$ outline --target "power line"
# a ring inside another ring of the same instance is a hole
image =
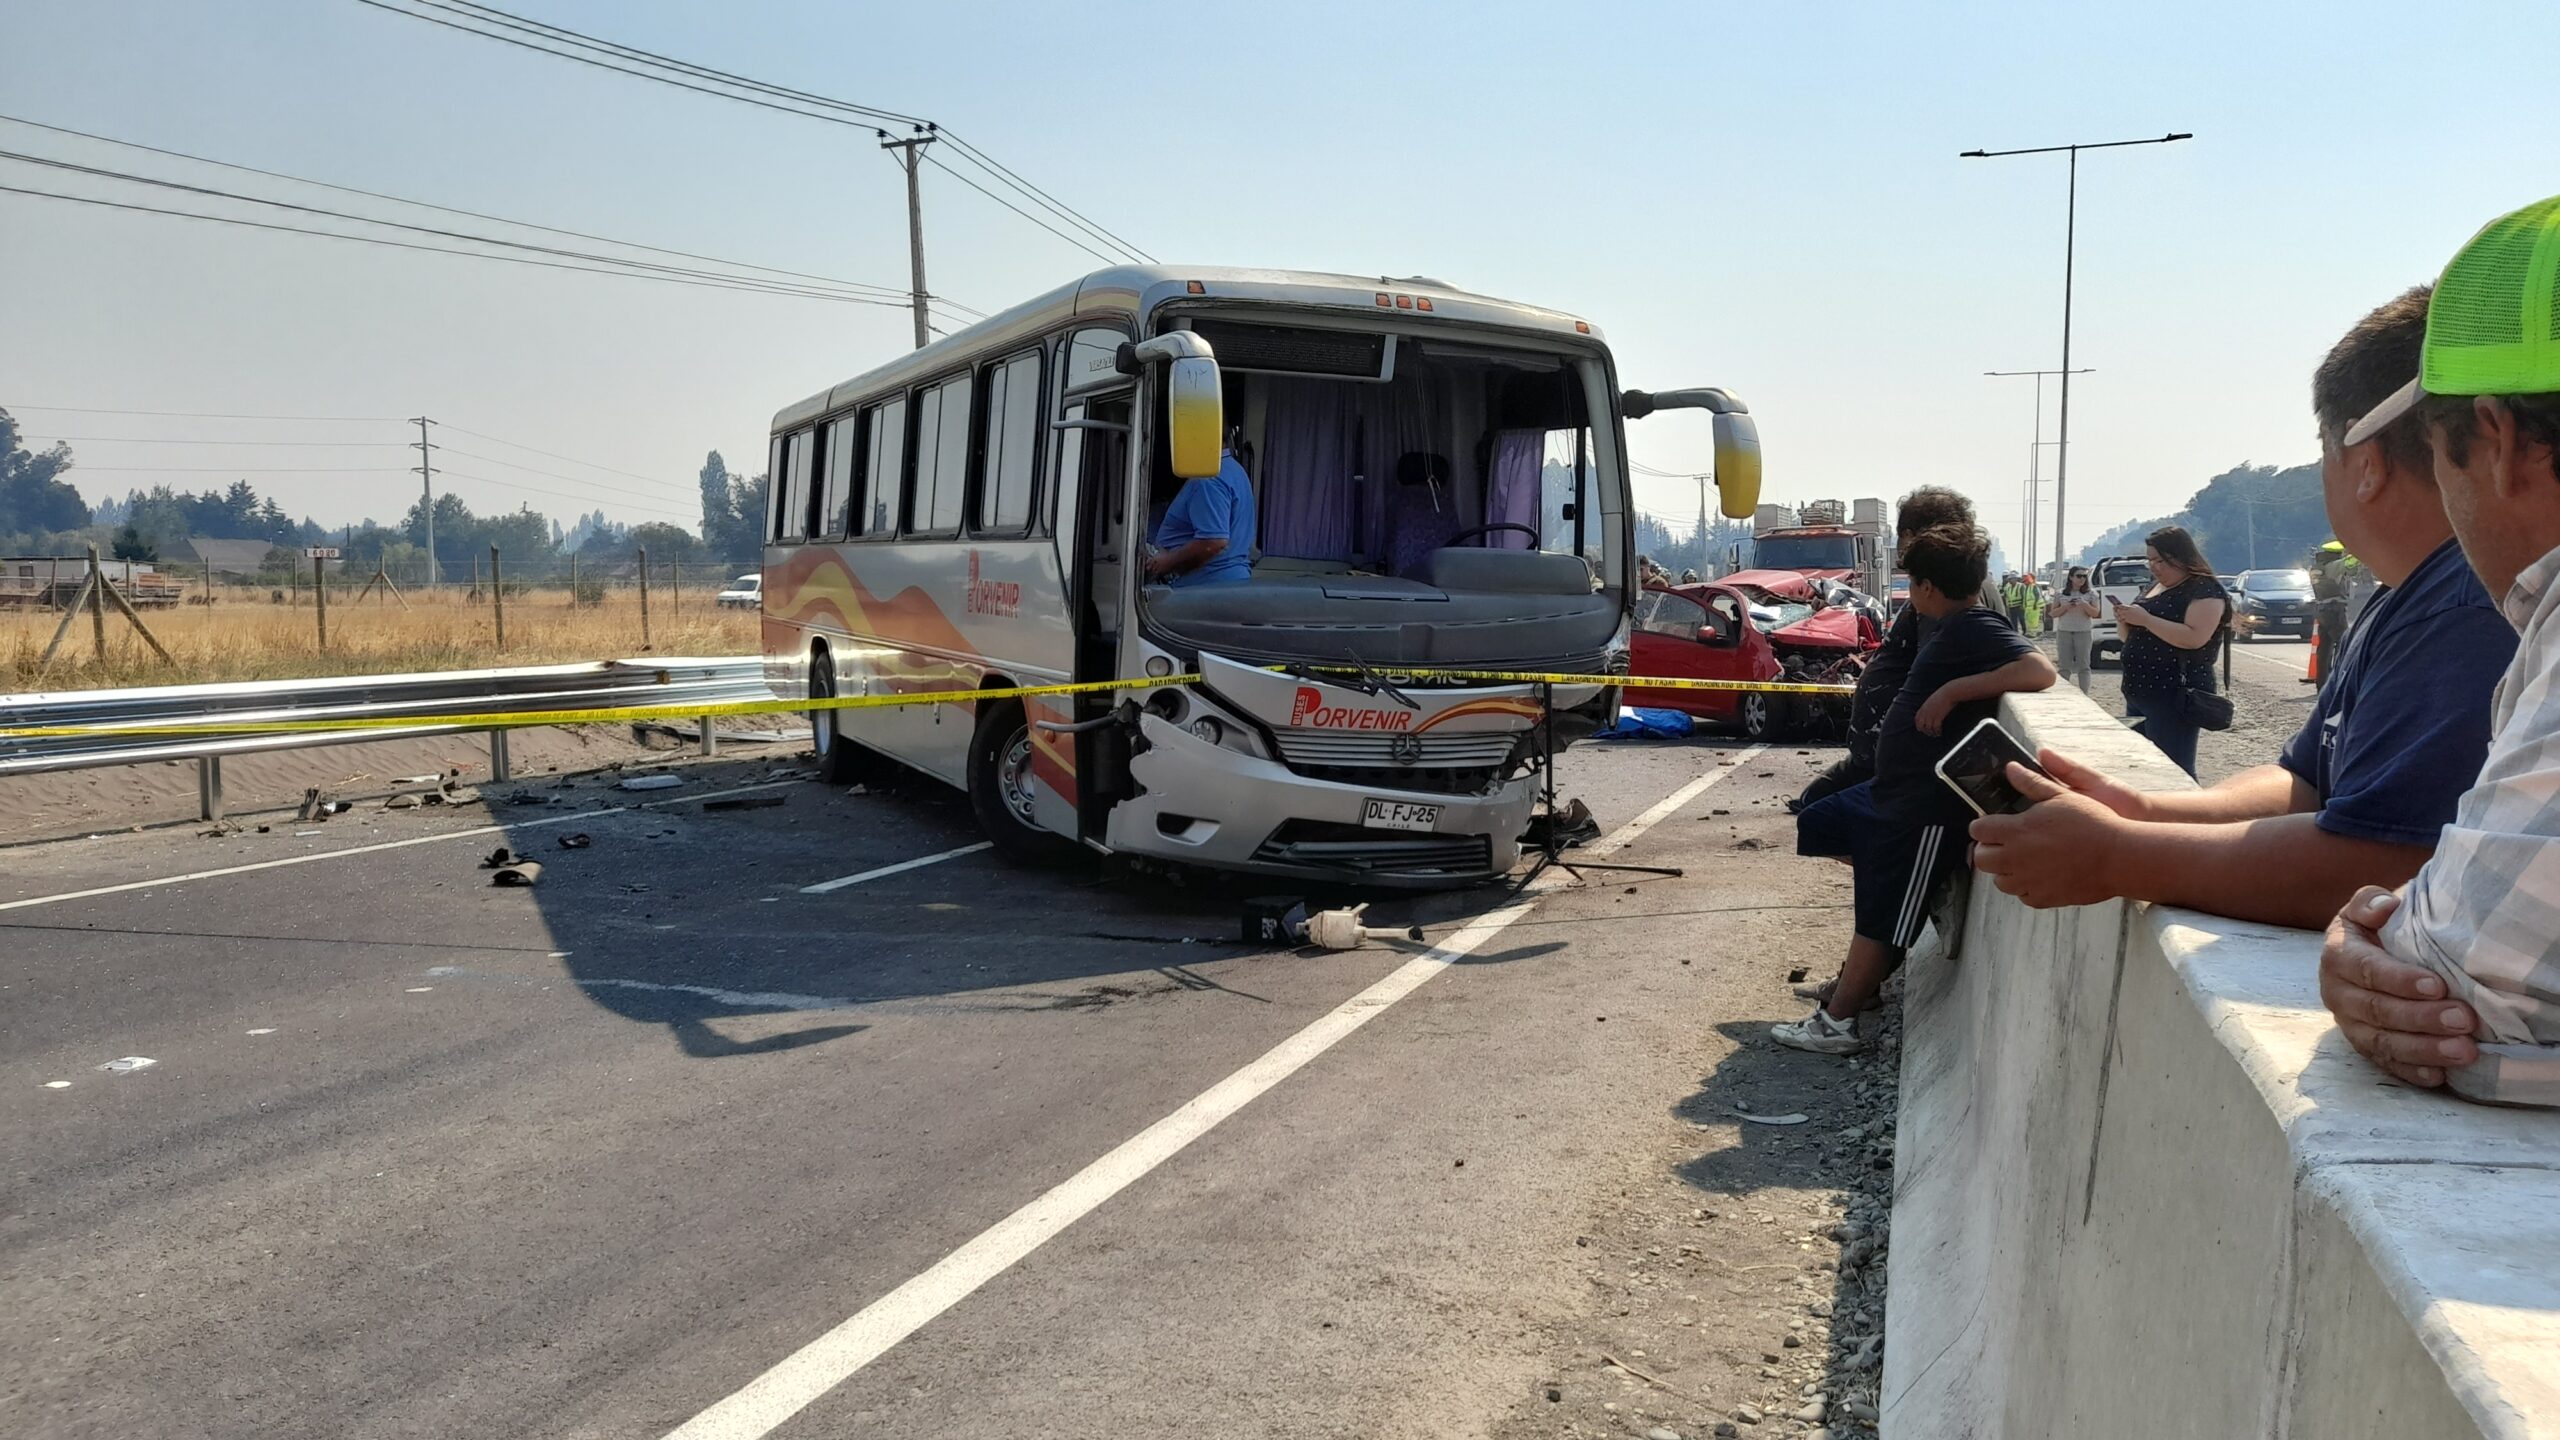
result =
[[[328,423],[345,423],[398,421],[401,417],[365,416],[315,416],[229,413],[221,412],[190,412],[19,404],[13,406],[0,404],[0,409],[25,410],[46,413],[62,413],[179,418],[203,418]]]
[[[446,446],[441,448],[448,455],[477,460],[552,478],[605,490],[609,493],[620,493],[608,482],[546,470],[474,452],[467,452]],[[667,486],[681,493],[690,493],[682,483],[661,478],[647,481],[652,484]]]
[[[228,200],[446,239],[623,267],[653,279],[659,276],[725,281],[811,298],[838,299],[902,305],[907,303],[904,293],[883,288],[879,298],[790,282],[768,281],[749,276],[637,260],[408,223],[110,169],[0,149],[2,159],[111,180],[118,180],[216,199]]]
[[[923,158],[925,163],[957,180],[1009,210],[1106,264],[1120,264],[1123,258],[1099,250],[1050,225],[927,154]]]
[[[245,476],[256,475],[313,473],[330,474],[409,473],[406,467],[340,466],[277,467],[273,466],[100,466],[75,465],[72,473],[92,474],[145,473],[217,473]]]
[[[593,266],[428,244],[184,210],[1,184],[0,192],[92,206],[262,230],[334,239],[397,249],[456,256],[560,270],[722,290],[901,308],[905,302],[779,288],[768,285],[691,279],[634,269]]]
[[[904,299],[905,292],[883,286],[738,261],[480,212],[339,184],[39,122],[0,113],[0,121],[113,146],[412,207],[676,257]]]
[[[252,446],[261,448],[276,447],[361,448],[404,448],[397,442],[358,442],[226,439],[191,439],[156,437],[49,435],[49,439],[62,443],[107,443]]]
[[[438,421],[442,428],[483,440],[570,463],[585,465],[595,469],[632,479],[662,483],[681,483],[666,481],[665,477],[647,475],[622,470],[578,457],[549,451],[469,429],[446,421]]]
[[[966,159],[1054,215],[1123,252],[1127,258],[1152,261],[1152,257],[1032,185],[985,154],[920,117],[799,90],[676,59],[476,3],[449,3],[445,0],[410,0],[425,9],[413,9],[379,0],[357,0],[360,4],[436,25],[645,80],[800,117],[859,128],[874,128],[882,120],[945,134]],[[485,27],[491,24],[518,31],[515,36]],[[598,53],[581,54],[553,46],[566,45]],[[647,68],[635,69],[614,60],[625,60]],[[1122,257],[1104,257],[1115,264]]]
[[[596,497],[575,495],[514,481],[452,470],[439,465],[437,473],[441,478],[467,480],[511,490],[569,500],[573,503],[603,508],[605,504]],[[680,519],[689,524],[700,517],[673,508],[627,497],[610,497],[624,509]]]
[[[1049,195],[962,138],[928,120],[724,71],[522,16],[473,0],[412,0],[447,13],[498,24],[548,40],[601,50],[642,63],[650,63],[707,81],[876,120],[885,119],[935,133],[948,140],[969,161],[1025,197],[1127,255],[1152,263],[1155,258]]]

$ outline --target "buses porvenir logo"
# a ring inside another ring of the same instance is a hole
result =
[[[1405,731],[1411,727],[1415,714],[1409,710],[1327,705],[1321,690],[1301,685],[1295,692],[1289,724],[1293,727],[1372,731]]]
[[[1022,587],[1018,582],[993,581],[981,579],[979,552],[973,548],[968,553],[968,580],[965,605],[966,613],[1003,617],[1018,617]]]

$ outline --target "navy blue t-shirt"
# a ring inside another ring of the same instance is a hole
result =
[[[1936,737],[1923,734],[1916,727],[1916,711],[1947,682],[1992,671],[2038,651],[2036,645],[1999,612],[1979,605],[1941,619],[1919,651],[1902,687],[1884,716],[1877,743],[1874,795],[1879,810],[1890,819],[1909,824],[1953,824],[1971,820],[1973,811],[1933,773],[1935,765],[1973,728],[1997,709],[1997,697],[1956,706]]]
[[[2493,604],[2453,540],[2446,540],[2405,581],[2373,600],[2344,644],[2335,674],[2323,685],[2311,716],[2284,749],[2279,764],[2320,793],[2318,825],[2330,833],[2381,842],[2432,846],[2456,813],[2458,799],[2476,780],[2492,735],[2491,696],[2517,649],[2517,633]]]

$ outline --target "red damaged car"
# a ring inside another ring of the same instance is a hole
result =
[[[1632,666],[1636,676],[1800,683],[1853,683],[1882,638],[1879,621],[1861,604],[1825,604],[1811,581],[1790,571],[1743,571],[1719,581],[1644,590],[1636,603]],[[1811,697],[1768,693],[1654,688],[1632,683],[1623,694],[1625,705],[1678,710],[1699,718],[1733,724],[1751,739],[1765,739],[1807,728],[1836,726],[1846,721],[1846,697]]]

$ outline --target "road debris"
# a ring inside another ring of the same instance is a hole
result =
[[[492,872],[492,885],[496,887],[529,888],[537,882],[543,870],[543,866],[539,862],[520,860],[514,863],[497,867]]]
[[[1746,1122],[1769,1126],[1791,1126],[1805,1124],[1809,1118],[1803,1113],[1769,1114],[1752,1113],[1739,1104],[1732,1108],[1738,1117]]]
[[[158,1063],[155,1058],[144,1056],[128,1056],[108,1061],[94,1068],[109,1073],[130,1073],[153,1067]]]
[[[682,777],[664,773],[654,773],[626,778],[618,782],[618,788],[627,791],[649,791],[676,788],[684,783]]]
[[[573,850],[591,848],[592,838],[587,832],[576,832],[558,837],[558,843],[561,849]]]

